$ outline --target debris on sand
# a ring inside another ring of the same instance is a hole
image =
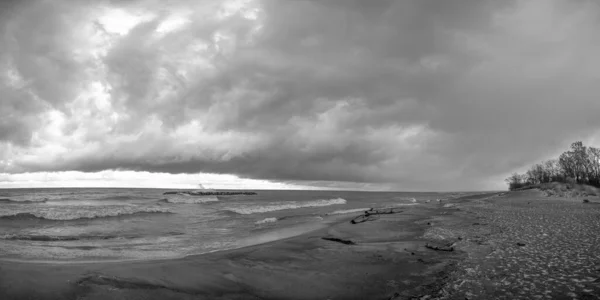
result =
[[[351,224],[355,224],[362,223],[368,221],[372,221],[377,219],[377,215],[388,214],[393,214],[403,212],[397,208],[379,209],[375,209],[371,208],[370,210],[365,211],[363,215],[358,216],[350,221]]]
[[[425,246],[426,248],[437,251],[447,251],[449,252],[454,251],[454,247],[447,245],[435,245],[428,243]]]
[[[355,245],[356,243],[350,240],[346,240],[338,238],[328,237],[322,237],[323,240],[333,241],[336,242],[348,245]]]

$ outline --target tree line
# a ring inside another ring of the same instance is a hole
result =
[[[570,150],[563,153],[556,159],[549,160],[533,165],[523,174],[514,173],[505,180],[509,186],[509,190],[513,190],[524,187],[544,183],[554,182],[571,183],[586,184],[600,187],[600,149],[598,148],[584,146],[580,140],[571,144]]]

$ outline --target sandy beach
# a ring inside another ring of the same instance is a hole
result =
[[[334,216],[330,226],[289,238],[250,247],[170,260],[91,264],[55,264],[0,262],[0,299],[520,299],[585,299],[599,294],[600,263],[598,237],[600,205],[541,197],[533,191],[502,194],[496,193],[403,207],[398,213],[374,215],[364,222],[353,224],[349,221],[357,215]]]
[[[471,226],[470,242],[461,247],[469,254],[468,259],[459,262],[457,270],[442,291],[445,299],[598,299],[600,294],[600,213],[600,199],[596,196],[566,198],[562,197],[548,197],[538,190],[518,191],[485,200],[476,200],[461,206],[461,210],[477,219],[477,226]],[[587,199],[591,203],[583,203],[583,199]]]

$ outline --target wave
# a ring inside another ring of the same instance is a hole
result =
[[[161,200],[161,202],[163,202],[175,204],[198,204],[212,202],[217,202],[219,201],[217,197],[218,196],[171,196]]]
[[[300,202],[290,202],[271,205],[261,206],[246,206],[225,208],[228,210],[240,214],[247,214],[262,213],[282,210],[303,208],[310,207],[321,207],[335,205],[339,205],[346,204],[346,200],[342,198],[334,198],[336,199],[319,200]]]
[[[338,210],[332,212],[327,214],[328,215],[346,214],[352,213],[356,213],[358,212],[363,213],[372,208],[358,208],[356,209]]]
[[[397,207],[408,206],[419,205],[419,203],[398,203],[394,204],[386,207]]]
[[[1,198],[0,201],[0,203],[20,204],[42,203],[46,202],[49,200],[46,198],[44,198],[40,200],[14,200],[6,198]]]
[[[9,215],[4,215],[0,216],[0,220],[41,220],[62,221],[66,221],[88,219],[111,218],[123,216],[137,216],[151,214],[172,214],[169,211],[158,208],[147,208],[133,211],[129,210],[100,211],[88,210],[83,210],[67,212],[46,211],[34,212],[22,212]]]
[[[260,224],[273,223],[278,221],[278,219],[274,217],[270,217],[272,218],[266,218],[262,220],[256,221],[255,224]]]
[[[136,200],[149,199],[149,197],[128,195],[109,195],[107,196],[99,197],[91,199],[89,200]]]
[[[69,235],[67,236],[63,235],[23,234],[7,234],[5,235],[0,235],[0,240],[12,240],[35,241],[44,241],[48,242],[57,241],[79,241],[92,240],[127,239],[134,239],[143,237],[143,235],[117,235],[113,234],[105,235]],[[174,236],[183,235],[183,232],[168,232],[165,236]]]
[[[7,240],[15,240],[38,241],[68,241],[91,240],[103,240],[121,238],[133,238],[131,237],[120,236],[112,235],[108,235],[86,236],[63,236],[41,235],[7,235],[3,236],[0,236],[0,239]]]

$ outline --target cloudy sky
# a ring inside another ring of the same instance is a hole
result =
[[[558,155],[574,140],[600,145],[600,4],[593,0],[538,0],[508,1],[486,0],[277,0],[214,1],[204,0],[127,0],[117,1],[17,0],[0,2],[0,187],[39,186],[108,186],[191,187],[200,182],[212,188],[335,188],[397,190],[466,190],[505,189],[504,177],[535,162]]]

